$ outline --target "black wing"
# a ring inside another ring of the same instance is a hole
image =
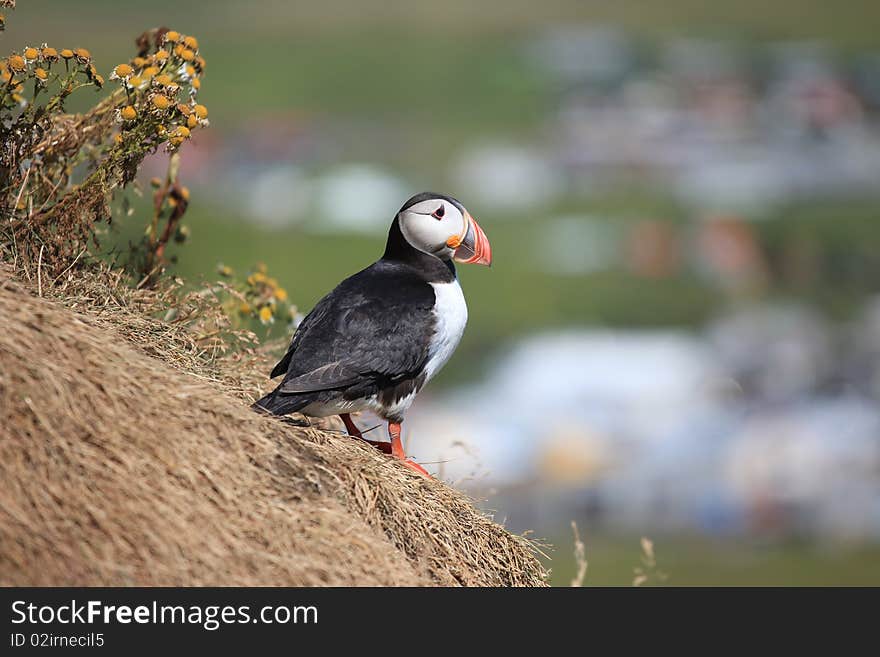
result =
[[[326,390],[387,384],[418,376],[427,360],[428,347],[435,325],[433,310],[435,299],[432,287],[407,265],[381,261],[347,279],[321,300],[303,321],[293,338],[287,354],[272,371],[272,377],[287,374],[278,389],[281,394],[294,394]]]

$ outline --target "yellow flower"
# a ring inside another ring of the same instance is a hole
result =
[[[186,116],[190,115],[192,111],[188,105],[180,103],[176,107],[177,111]]]
[[[198,49],[198,42],[196,38],[192,36],[186,36],[183,41],[187,48],[194,50]]]
[[[187,126],[191,129],[195,129],[199,123],[198,118],[194,114],[190,114],[187,119]]]
[[[194,78],[191,83],[192,86],[194,90],[198,90],[200,88],[201,84],[199,79],[198,78]]]
[[[36,60],[39,56],[39,52],[36,48],[28,47],[24,49],[23,55],[25,59],[30,62]]]
[[[59,58],[57,50],[55,48],[44,46],[42,49],[42,56],[48,61],[58,61]]]
[[[196,104],[193,109],[195,113],[199,119],[206,119],[208,115],[208,111],[206,106],[200,104]]]
[[[158,94],[152,97],[152,103],[155,108],[161,110],[166,110],[171,106],[171,102],[167,97]]]
[[[120,111],[120,115],[123,120],[128,121],[134,120],[137,116],[137,110],[132,106],[124,106]]]
[[[133,73],[133,69],[130,65],[126,64],[120,64],[114,68],[112,77],[120,78],[124,78],[129,77]]]
[[[167,86],[172,84],[172,79],[169,75],[165,74],[161,74],[154,77],[154,82],[161,85]]]
[[[131,76],[126,82],[127,85],[132,88],[138,88],[142,86],[144,82],[142,78],[138,76]]]
[[[251,306],[247,303],[242,303],[239,307],[239,313],[242,315],[249,315],[252,311]],[[225,268],[230,270],[230,274],[222,274],[227,276],[231,274],[231,270],[227,267]]]
[[[204,70],[206,67],[206,61],[203,57],[199,56],[198,56],[195,61],[196,65],[198,66],[200,70]]]
[[[274,295],[277,300],[281,302],[285,301],[289,297],[285,289],[278,287],[275,291]]]
[[[180,57],[186,61],[191,61],[195,58],[195,54],[193,50],[189,49],[183,49],[180,53]]]
[[[196,74],[196,69],[191,65],[186,65],[185,69],[184,69],[186,76],[187,76],[191,78],[195,76]]]
[[[182,186],[180,189],[180,195],[184,200],[188,201],[190,197],[190,191],[187,186]]]
[[[181,137],[185,139],[191,136],[190,130],[186,127],[181,125],[177,127],[176,132],[176,136]]]
[[[62,49],[60,53],[61,57],[68,59],[74,57],[74,52],[70,49]]]
[[[263,324],[267,324],[273,320],[273,315],[271,307],[267,306],[263,306],[259,311],[259,319]]]
[[[160,70],[154,66],[149,66],[142,71],[142,74],[145,79],[149,79],[158,74]]]
[[[147,63],[146,59],[142,57],[138,56],[133,59],[132,60],[132,65],[135,67],[140,68],[146,65]]]
[[[26,66],[24,58],[19,55],[13,54],[8,59],[7,63],[10,70],[14,72],[20,72],[24,71]]]
[[[117,133],[114,137],[114,142],[115,140],[116,145],[121,145],[123,142],[123,138],[121,133]]]
[[[169,54],[167,50],[163,49],[156,52],[155,57],[156,61],[164,61],[169,58]]]
[[[169,31],[165,33],[164,37],[167,42],[177,42],[181,36],[179,32],[173,30],[169,30]]]
[[[75,58],[81,63],[87,63],[91,60],[91,55],[89,51],[84,48],[79,48],[74,51]]]
[[[34,70],[34,74],[37,79],[44,82],[48,79],[48,74],[46,70],[40,67],[39,67]]]

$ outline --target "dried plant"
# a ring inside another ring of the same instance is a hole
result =
[[[97,242],[98,224],[112,221],[111,202],[115,193],[132,183],[144,158],[162,147],[169,153],[169,172],[154,194],[154,214],[147,225],[138,263],[146,283],[152,284],[165,263],[165,248],[169,240],[179,234],[180,221],[188,203],[188,191],[177,182],[177,152],[195,130],[207,125],[208,109],[195,101],[206,63],[200,53],[197,38],[160,27],[143,33],[136,41],[137,56],[114,67],[105,81],[87,49],[26,46],[0,62],[0,207],[3,216],[0,247],[10,252],[17,265],[31,271],[37,262],[56,275]],[[65,111],[66,99],[83,88],[103,89],[109,82],[117,87],[83,114],[72,114]]]
[[[652,583],[660,584],[664,582],[668,579],[668,575],[658,568],[657,561],[655,554],[653,541],[646,537],[642,537],[640,543],[642,552],[641,557],[641,564],[634,569],[634,577],[632,585],[636,587]]]
[[[576,522],[572,520],[571,524],[574,535],[574,556],[577,569],[575,577],[571,580],[571,587],[582,587],[586,576],[588,567],[588,562],[586,558],[585,544],[580,537]]]
[[[288,294],[259,267],[244,282],[220,281],[183,293],[181,280],[160,276],[168,262],[167,245],[186,241],[189,233],[182,221],[190,200],[189,190],[179,182],[180,150],[194,132],[208,125],[208,109],[196,100],[206,65],[196,38],[162,27],[142,33],[136,40],[136,55],[113,68],[104,80],[86,48],[57,49],[45,44],[38,47],[28,46],[0,60],[0,212],[0,261],[12,262],[16,271],[35,281],[38,295],[49,294],[79,308],[87,306],[132,308],[126,320],[140,324],[144,314],[160,319],[160,332],[170,327],[186,333],[201,364],[210,368],[217,357],[237,353],[246,359],[258,342],[243,319],[246,315],[267,325],[283,318],[297,319],[296,308],[284,303]],[[125,269],[96,255],[100,231],[113,217],[111,208],[120,208],[129,215],[126,195],[121,205],[110,201],[132,183],[145,157],[161,149],[168,155],[166,175],[152,180],[152,210],[144,220],[143,238],[133,248]],[[67,113],[64,106],[68,97],[86,87],[100,90],[115,87],[82,114]]]
[[[74,307],[125,308],[125,320],[140,326],[146,317],[164,318],[153,328],[165,334],[171,329],[193,341],[194,360],[209,368],[218,356],[251,349],[256,342],[253,333],[233,325],[223,305],[226,299],[224,287],[211,285],[184,294],[181,281],[167,277],[157,284],[167,262],[166,250],[170,241],[185,241],[188,230],[180,223],[189,203],[189,190],[179,182],[180,149],[193,132],[208,125],[208,109],[195,101],[206,65],[195,37],[159,27],[137,37],[135,57],[115,66],[104,79],[86,48],[55,48],[49,45],[27,46],[0,61],[0,261],[12,263],[14,271],[35,282],[38,295],[51,295]],[[130,185],[145,157],[161,149],[169,155],[165,179],[154,179],[152,212],[144,220],[143,239],[135,246],[127,271],[96,256],[100,229],[112,219],[112,197]],[[108,91],[89,109],[81,114],[68,113],[64,106],[70,96],[87,88]],[[0,0],[3,7],[15,4]]]

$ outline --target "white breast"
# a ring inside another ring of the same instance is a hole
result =
[[[459,282],[455,280],[450,283],[431,283],[435,293],[435,299],[434,313],[436,317],[436,327],[429,346],[429,357],[425,367],[426,381],[431,379],[443,366],[449,359],[459,343],[467,321],[467,306]]]

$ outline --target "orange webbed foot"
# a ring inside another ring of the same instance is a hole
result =
[[[427,479],[432,479],[433,477],[420,465],[414,461],[407,459],[400,459],[400,462],[406,467],[412,470]]]
[[[431,479],[431,475],[419,464],[407,458],[404,451],[401,440],[401,428],[399,423],[395,423],[389,422],[389,433],[391,437],[391,448],[390,452],[393,457],[397,459],[406,467],[426,478]]]

